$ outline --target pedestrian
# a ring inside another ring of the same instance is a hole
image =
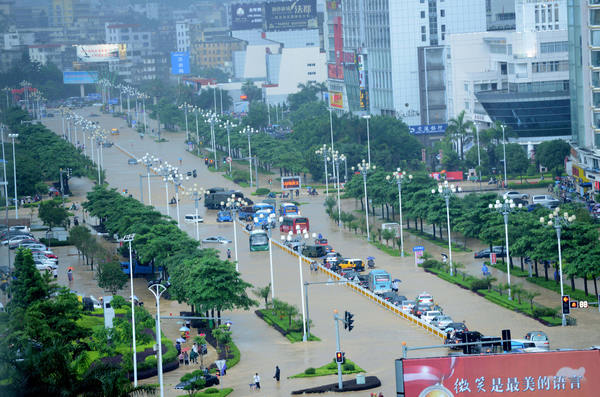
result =
[[[554,274],[554,279],[557,284],[559,280],[558,269],[555,269]]]
[[[187,350],[184,354],[184,361],[185,365],[189,365],[189,356],[187,352]]]
[[[231,251],[228,247],[227,252],[227,258],[228,260],[231,259]]]
[[[179,164],[182,165],[182,159],[180,156],[179,160]]]
[[[275,374],[273,378],[278,382],[280,381],[280,369],[276,364],[275,373]]]
[[[58,278],[58,270],[59,269],[55,268],[52,270],[53,278],[56,279]]]
[[[68,279],[69,283],[72,283],[73,279],[73,273],[71,268],[69,268],[67,272]]]
[[[227,366],[226,362],[225,362],[221,371],[222,375],[225,376],[226,374]]]
[[[180,365],[182,365],[184,361],[184,354],[182,353],[181,352],[178,356]]]
[[[260,375],[259,377],[258,373],[255,373],[253,380],[254,380],[254,384],[257,390],[260,390]]]
[[[189,355],[191,363],[197,363],[197,352],[196,352],[193,350],[192,350]]]
[[[175,347],[177,351],[178,355],[181,354],[181,344],[178,340],[175,345]]]

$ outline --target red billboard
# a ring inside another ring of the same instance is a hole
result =
[[[462,171],[442,171],[440,172],[435,172],[431,173],[431,177],[437,180],[445,179],[449,181],[461,181],[465,178]]]
[[[420,397],[496,396],[500,393],[507,393],[511,396],[598,396],[600,391],[600,350],[589,350],[585,351],[567,351],[464,356],[397,360],[398,385],[398,396]]]

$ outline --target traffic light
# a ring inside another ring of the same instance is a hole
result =
[[[511,344],[511,333],[510,329],[506,329],[502,330],[502,345],[503,351],[508,352],[510,352],[512,347]]]
[[[344,316],[344,329],[347,329],[348,327],[348,318],[349,312],[347,311],[345,311]]]
[[[348,311],[345,311],[344,318],[344,329],[348,329],[349,333],[354,327],[353,324],[354,323],[354,319],[352,318],[355,316]]]
[[[580,306],[579,305],[578,301],[574,300],[570,300],[570,308],[572,309],[576,309]]]
[[[570,297],[567,295],[563,295],[562,298],[562,314],[569,314],[570,312]]]
[[[197,172],[195,168],[192,172],[194,178],[198,177],[197,176]]]
[[[343,364],[345,360],[345,353],[340,351],[336,351],[336,363],[338,363]]]

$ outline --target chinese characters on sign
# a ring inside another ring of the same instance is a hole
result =
[[[456,394],[465,393],[486,393],[490,392],[501,393],[529,392],[542,391],[549,391],[553,390],[558,391],[581,390],[581,384],[582,376],[577,375],[569,377],[559,376],[541,376],[535,377],[531,376],[502,378],[498,377],[487,379],[483,376],[472,379],[466,378],[456,378],[452,388]]]
[[[300,176],[296,176],[292,177],[284,177],[281,179],[282,183],[282,190],[291,190],[300,189],[301,187],[301,180]]]
[[[447,128],[447,124],[433,124],[431,125],[421,125],[409,126],[409,133],[414,135],[433,134],[444,134]]]
[[[175,75],[184,74],[190,74],[190,61],[188,52],[171,52],[171,73]]]
[[[293,1],[272,2],[264,4],[265,14],[265,23],[267,31],[276,30],[309,29],[314,29],[318,28],[317,19],[316,0],[297,0]]]

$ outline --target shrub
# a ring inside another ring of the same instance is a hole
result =
[[[428,259],[430,260],[425,260],[421,265],[424,269],[435,268],[439,268],[439,264],[436,260]]]
[[[219,390],[215,388],[208,388],[203,391],[204,394],[218,394],[219,392]]]
[[[337,368],[337,364],[334,359],[334,361],[331,363],[327,364],[326,368],[330,370],[336,369]]]
[[[483,289],[488,289],[491,284],[491,280],[487,279],[476,279],[472,281],[470,288],[473,291],[475,291]]]
[[[312,375],[316,374],[316,369],[312,367],[307,368],[304,372],[307,375]]]
[[[353,363],[345,362],[342,367],[344,371],[353,371],[355,370],[355,366]]]
[[[558,315],[558,313],[557,309],[545,307],[534,307],[532,312],[533,316],[537,318],[544,317],[554,317]]]
[[[118,309],[122,307],[127,305],[126,299],[119,295],[114,295],[112,301],[111,300],[111,305],[114,309]]]
[[[256,195],[266,195],[270,193],[270,189],[266,188],[257,188],[255,192]]]
[[[244,182],[248,182],[250,178],[249,175],[249,171],[239,170],[234,170],[232,173],[232,178],[235,183]]]

